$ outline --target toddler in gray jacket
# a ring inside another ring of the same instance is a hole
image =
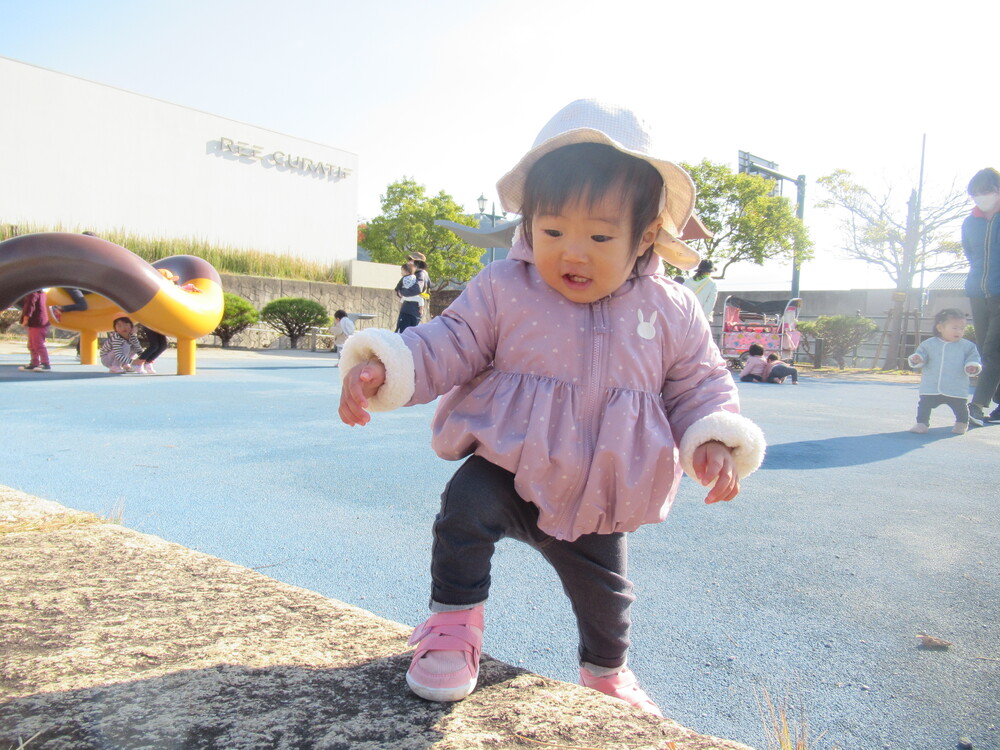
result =
[[[964,338],[967,317],[961,310],[950,308],[940,311],[935,317],[935,330],[937,335],[922,342],[908,359],[911,368],[922,370],[916,423],[908,431],[919,434],[928,433],[930,414],[933,408],[948,404],[957,419],[952,432],[962,434],[968,430],[970,419],[968,400],[970,385],[970,375],[977,375],[982,368],[978,351],[974,342]]]

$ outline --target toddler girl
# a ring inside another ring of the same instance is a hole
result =
[[[49,356],[45,341],[49,328],[50,323],[47,308],[47,294],[45,290],[36,290],[26,295],[21,302],[22,310],[21,325],[27,329],[30,360],[28,365],[21,366],[19,370],[43,372],[51,370]]]
[[[968,400],[970,388],[970,375],[977,375],[983,369],[976,345],[964,337],[966,325],[966,314],[959,309],[942,309],[935,317],[935,337],[924,340],[908,359],[911,368],[922,370],[916,422],[909,432],[921,434],[929,431],[930,412],[937,406],[948,405],[956,417],[953,433],[960,434],[967,432],[970,421],[970,412]]]
[[[758,344],[751,344],[748,349],[748,357],[741,371],[741,382],[761,382],[764,380],[767,363],[763,356],[765,350]]]
[[[793,385],[798,385],[798,369],[780,360],[779,356],[775,353],[770,353],[767,358],[763,376],[763,381],[769,383],[776,383],[783,384],[786,377],[791,376]]]
[[[101,347],[100,352],[102,363],[113,373],[133,372],[132,361],[144,350],[135,332],[132,321],[127,317],[117,317],[113,322],[114,330],[110,332]]]
[[[534,146],[497,185],[504,210],[523,214],[523,228],[507,259],[489,264],[439,318],[398,335],[372,328],[358,333],[345,345],[340,416],[347,425],[367,425],[372,412],[428,402],[445,393],[433,421],[433,447],[443,459],[466,459],[446,487],[434,526],[430,616],[410,638],[417,647],[406,677],[415,694],[435,702],[461,700],[476,688],[493,546],[507,536],[535,547],[557,571],[578,619],[582,684],[659,714],[626,665],[633,586],[626,577],[626,533],[666,518],[683,470],[710,489],[705,502],[730,501],[739,491],[741,478],[757,468],[764,452],[763,434],[739,413],[738,392],[712,339],[709,324],[695,296],[663,274],[662,257],[683,270],[696,266],[699,257],[677,238],[694,209],[695,187],[685,171],[658,156],[645,125],[630,111],[583,99],[567,106],[543,129]]]

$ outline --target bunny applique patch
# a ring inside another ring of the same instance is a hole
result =
[[[637,310],[639,322],[635,331],[641,338],[649,340],[655,338],[656,334],[655,324],[657,317],[657,311],[653,312],[648,323],[644,318],[642,310]]]

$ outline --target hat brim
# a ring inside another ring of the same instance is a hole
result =
[[[683,228],[680,236],[681,240],[712,239],[715,234],[707,228],[700,219],[697,214],[692,213],[690,218]]]
[[[693,211],[696,191],[694,183],[687,172],[672,162],[651,157],[647,154],[629,149],[603,132],[592,128],[576,128],[561,133],[539,144],[526,153],[514,168],[498,181],[497,189],[503,210],[521,214],[526,178],[530,170],[541,157],[564,146],[582,143],[596,143],[610,146],[621,152],[647,162],[659,172],[666,188],[666,201],[660,215],[665,231],[674,238],[680,235],[679,229],[686,225]]]
[[[668,233],[661,229],[653,245],[654,252],[671,265],[685,271],[695,268],[701,260],[699,253],[694,250],[679,238],[671,237]]]

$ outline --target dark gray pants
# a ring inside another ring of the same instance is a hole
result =
[[[983,368],[979,375],[972,402],[988,410],[991,400],[996,402],[1000,394],[1000,297],[970,298],[977,346],[981,356]]]
[[[538,508],[520,497],[514,488],[514,474],[474,455],[467,460],[451,479],[442,496],[441,510],[435,521],[432,557],[432,608],[451,609],[483,603],[489,596],[491,560],[497,542],[506,537],[517,539],[537,549],[555,569],[571,602],[577,621],[580,640],[579,654],[581,662],[612,668],[625,664],[630,630],[629,608],[634,599],[631,582],[627,578],[627,542],[625,534],[587,534],[572,542],[557,540],[538,529]]]
[[[969,414],[968,401],[964,398],[945,396],[946,395],[920,395],[918,405],[916,422],[929,425],[931,411],[935,408],[942,405],[948,405],[954,413],[957,423],[969,424]]]
[[[798,383],[798,372],[797,368],[782,364],[779,363],[772,366],[767,382],[772,383],[776,383],[778,379],[790,376],[793,383]]]

